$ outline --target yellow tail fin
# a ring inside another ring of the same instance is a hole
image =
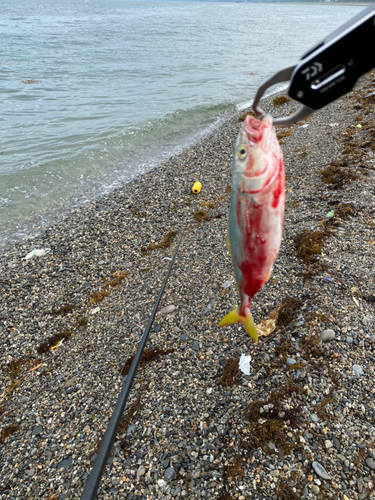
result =
[[[242,323],[254,342],[258,342],[258,336],[252,316],[250,312],[244,315],[239,315],[239,308],[237,308],[228,313],[225,317],[223,317],[219,324],[219,327],[230,325],[238,322]]]

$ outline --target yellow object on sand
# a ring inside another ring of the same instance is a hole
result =
[[[202,187],[200,182],[195,182],[192,188],[192,192],[196,194],[197,194],[201,191],[201,187]]]
[[[255,327],[252,316],[249,310],[247,309],[244,315],[241,315],[239,311],[239,307],[236,308],[229,313],[220,321],[219,326],[220,327],[233,324],[239,322],[241,322],[255,343],[257,343],[258,339],[258,334]]]

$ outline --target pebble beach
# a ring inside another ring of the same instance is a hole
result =
[[[270,280],[251,302],[254,321],[265,334],[256,346],[240,324],[218,329],[219,320],[238,304],[238,294],[226,242],[233,149],[241,124],[241,112],[228,118],[220,127],[198,143],[121,188],[74,211],[40,234],[6,248],[0,259],[1,392],[0,397],[0,499],[79,499],[82,493],[124,381],[177,244],[182,240],[117,436],[96,498],[104,499],[248,499],[297,500],[303,498],[358,500],[375,498],[375,351],[375,71],[362,78],[354,91],[300,123],[277,131],[283,149],[286,177],[286,206],[282,246]],[[274,116],[289,115],[297,106],[280,95],[264,99],[261,106]],[[249,376],[238,370],[240,355],[251,355]],[[199,195],[190,191],[197,180],[203,185]]]

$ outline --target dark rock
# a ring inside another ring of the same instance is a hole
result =
[[[339,441],[336,437],[333,437],[332,440],[333,446],[338,450],[340,450],[341,446],[340,442]]]
[[[41,427],[43,426],[36,426],[33,430],[32,435],[36,436],[42,433],[43,428]]]
[[[172,466],[167,468],[164,474],[164,479],[165,481],[169,481],[174,478],[175,478],[176,474],[175,470]]]
[[[69,457],[61,461],[56,467],[58,469],[63,468],[67,468],[71,466],[72,462],[72,455],[69,456]]]
[[[199,343],[196,341],[194,341],[191,346],[192,349],[196,351],[199,351],[200,350]]]

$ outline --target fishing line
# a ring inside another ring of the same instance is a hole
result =
[[[143,335],[135,355],[112,416],[102,441],[93,467],[91,471],[81,498],[81,500],[93,500],[96,496],[97,490],[105,468],[109,454],[115,439],[120,422],[138,367],[140,363],[145,346],[162,296],[173,266],[182,238],[181,236],[173,255],[161,288]]]

